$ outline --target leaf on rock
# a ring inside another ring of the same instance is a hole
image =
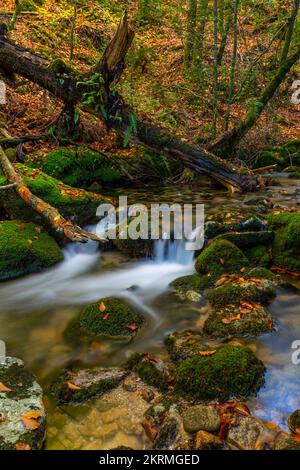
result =
[[[202,357],[206,357],[214,355],[217,351],[216,350],[213,350],[209,351],[200,351],[198,354]]]
[[[0,394],[1,392],[4,393],[8,393],[12,391],[11,389],[6,386],[6,385],[1,382],[0,383]]]
[[[129,323],[127,326],[127,328],[131,330],[131,331],[135,331],[138,330],[138,325],[135,323]]]
[[[43,414],[42,412],[37,410],[33,410],[23,415],[21,419],[24,426],[27,430],[35,430],[39,428],[40,426],[39,418],[43,416]]]
[[[99,310],[102,314],[106,309],[106,307],[104,303],[102,301],[101,304],[99,306]]]
[[[25,443],[19,442],[17,442],[15,446],[15,449],[19,451],[26,451],[31,450],[31,449],[30,445]]]
[[[81,390],[81,387],[80,387],[69,381],[68,380],[67,385],[70,390],[78,391],[76,390]]]

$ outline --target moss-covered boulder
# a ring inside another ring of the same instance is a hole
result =
[[[163,361],[159,358],[146,353],[143,354],[139,353],[133,353],[126,363],[126,368],[134,372],[147,384],[154,387],[158,388],[159,390],[166,391],[168,388],[168,383],[171,377],[170,370]]]
[[[114,338],[129,338],[137,332],[139,328],[143,325],[144,321],[143,317],[131,306],[122,299],[112,298],[104,298],[85,307],[76,319],[71,321],[67,327],[64,334],[66,340],[72,343],[88,343],[102,336]]]
[[[212,281],[210,277],[206,275],[200,276],[196,274],[192,274],[194,275],[189,275],[178,278],[170,284],[170,288],[175,294],[178,297],[182,300],[189,300],[195,302],[200,301],[204,293],[208,288],[212,286]]]
[[[270,265],[271,261],[270,250],[267,246],[258,244],[259,245],[257,245],[245,250],[245,254],[249,261],[252,266],[256,266],[267,267]]]
[[[129,238],[126,240],[121,239],[117,237],[116,239],[112,240],[113,245],[120,251],[131,258],[150,258],[153,253],[154,241],[150,239],[145,240],[141,239],[133,240]]]
[[[24,363],[20,360],[12,357],[7,357],[4,363],[0,363],[0,450],[38,450],[42,447],[45,436],[45,411],[42,400],[43,398],[43,391],[36,381],[35,377],[24,367]]]
[[[93,397],[100,396],[106,392],[118,386],[122,380],[124,380],[128,374],[128,371],[118,368],[103,368],[97,367],[92,369],[87,369],[76,371],[64,371],[51,386],[51,392],[56,398],[59,403],[82,403]]]
[[[197,258],[195,267],[197,272],[200,274],[208,274],[214,277],[216,277],[226,273],[235,273],[240,272],[241,269],[246,267],[250,264],[242,251],[234,244],[226,240],[213,240],[201,253]]]
[[[272,281],[273,285],[279,284],[280,280],[279,276],[278,276],[268,269],[264,267],[257,266],[257,267],[250,269],[247,273],[246,277],[255,279],[259,279]]]
[[[32,223],[26,223],[22,221],[15,220],[13,221],[0,221],[0,281],[11,279],[27,274],[40,271],[50,267],[62,260],[63,256],[61,251],[55,240],[50,237],[46,231],[39,226]]]
[[[212,216],[208,216],[209,220],[206,221],[205,226],[205,239],[209,240],[223,234],[233,232],[241,233],[246,232],[261,232],[268,231],[268,226],[262,218],[255,214],[253,214],[253,209],[251,208],[248,213],[237,211],[221,212]],[[256,206],[260,214],[262,208],[264,213],[265,211],[264,206]]]
[[[176,369],[175,380],[175,391],[179,394],[192,400],[205,399],[219,399],[223,400],[232,397],[247,397],[255,393],[263,386],[264,382],[265,367],[261,361],[257,359],[253,352],[248,348],[230,345],[221,346],[217,351],[212,350],[210,355],[194,357],[181,362]]]
[[[46,202],[53,206],[65,217],[70,219],[81,226],[90,223],[96,223],[98,219],[96,215],[97,208],[101,203],[110,202],[103,196],[79,189],[75,189],[47,175],[38,169],[33,169],[23,164],[15,164],[14,167],[23,177],[26,184],[33,194],[41,198]],[[9,189],[0,192],[0,208],[11,218],[22,218],[22,220],[40,222],[40,217],[23,202],[13,189]],[[0,171],[0,185],[4,185],[8,182]]]
[[[269,215],[269,222],[272,228],[275,232],[275,235],[273,247],[273,263],[277,266],[291,271],[298,272],[300,271],[300,212],[283,212],[279,214],[276,213]]]
[[[270,313],[261,305],[246,302],[240,306],[233,306],[235,305],[217,309],[211,313],[204,323],[203,332],[208,336],[212,338],[225,338],[251,336],[258,336],[262,334],[272,332],[274,328],[274,322]]]
[[[251,249],[251,248],[263,245],[271,245],[275,234],[271,231],[261,231],[259,232],[230,232],[220,235],[214,239],[218,240],[221,239],[230,241],[242,250]]]
[[[206,338],[200,332],[187,330],[182,332],[175,332],[168,335],[165,339],[165,344],[167,348],[169,354],[172,360],[176,363],[198,355],[202,351],[206,351],[211,348],[208,343],[208,338]]]
[[[208,294],[208,298],[211,305],[215,308],[222,308],[228,305],[240,305],[242,301],[264,304],[268,303],[274,299],[276,295],[272,282],[267,280],[261,280],[252,278],[248,279],[240,278],[244,280],[240,282],[226,282],[214,289],[211,289]]]
[[[120,171],[120,164],[118,165],[113,157],[109,157],[100,152],[92,150],[86,147],[76,147],[72,148],[58,148],[54,150],[46,155],[29,155],[26,160],[28,166],[39,168],[48,175],[58,180],[62,181],[66,184],[74,187],[89,188],[95,182],[101,185],[110,185],[120,183],[122,178],[124,178]]]

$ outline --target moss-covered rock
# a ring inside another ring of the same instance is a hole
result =
[[[7,357],[4,363],[0,363],[0,375],[1,389],[6,390],[0,392],[0,450],[38,450],[42,447],[45,436],[45,412],[42,401],[43,395],[43,391],[36,381],[35,377],[24,367],[24,363],[20,360],[12,357]]]
[[[124,176],[119,170],[120,166],[116,164],[115,159],[107,156],[100,152],[95,151],[85,147],[77,147],[68,149],[62,148],[58,148],[46,155],[29,156],[26,161],[29,166],[39,168],[45,173],[56,179],[63,181],[66,184],[75,187],[89,188],[89,186],[95,182],[101,185],[110,185],[119,183]]]
[[[168,388],[168,383],[170,380],[170,370],[162,360],[157,357],[147,354],[134,353],[128,360],[125,367],[135,372],[146,384],[158,388],[159,390],[166,391]]]
[[[112,240],[112,242],[119,251],[132,258],[148,258],[152,256],[154,243],[151,239],[145,240],[141,239],[133,240],[130,239],[124,240],[117,237],[116,239]]]
[[[22,221],[15,220],[11,221],[4,221],[0,222],[0,281],[7,280],[27,274],[40,271],[50,267],[62,260],[63,256],[61,251],[55,240],[51,238],[45,230],[38,226],[32,223],[26,223]]]
[[[263,279],[267,280],[272,281],[273,285],[278,283],[279,281],[279,277],[264,267],[259,267],[259,266],[249,270],[246,275],[246,277],[250,278],[259,279]]]
[[[222,212],[213,216],[211,219],[206,221],[205,226],[205,239],[209,240],[225,233],[235,232],[239,233],[248,232],[256,232],[267,231],[268,229],[267,225],[263,219],[255,214],[253,214],[253,208],[249,213],[243,214],[239,212],[230,211],[227,213]],[[260,214],[262,206],[258,206]]]
[[[213,240],[202,252],[198,257],[195,265],[196,271],[200,274],[208,274],[214,277],[227,273],[235,273],[240,272],[241,269],[246,267],[250,264],[242,251],[234,244],[226,240]]]
[[[249,301],[264,304],[273,300],[276,295],[274,288],[271,282],[267,280],[259,280],[249,278],[251,279],[244,279],[244,281],[240,283],[236,282],[227,282],[209,291],[208,296],[209,301],[214,308],[222,308],[228,305],[240,305],[241,301]]]
[[[102,196],[79,189],[75,189],[49,176],[37,169],[33,169],[23,164],[15,164],[14,167],[24,178],[25,182],[32,193],[41,198],[46,202],[55,207],[65,217],[70,219],[81,226],[89,223],[95,223],[99,220],[96,216],[97,207],[102,203],[111,202]],[[23,218],[21,220],[41,222],[40,217],[23,202],[13,189],[0,191],[0,208],[12,218]],[[0,171],[0,185],[4,185],[8,182]]]
[[[64,335],[67,341],[74,343],[88,343],[102,336],[117,338],[131,337],[143,325],[144,321],[143,317],[131,306],[121,299],[111,298],[103,298],[96,302],[88,305],[79,315],[79,316],[70,322],[65,331]]]
[[[250,309],[244,307],[234,306],[224,307],[212,312],[206,320],[203,327],[203,332],[211,338],[226,338],[248,336],[258,336],[265,333],[270,333],[274,328],[274,322],[270,313],[262,306],[258,304],[254,304]]]
[[[208,338],[205,338],[200,332],[196,332],[188,330],[181,332],[175,332],[168,335],[165,339],[165,344],[167,348],[169,354],[172,360],[176,363],[198,355],[200,351],[206,351],[211,348],[207,342]]]
[[[230,241],[239,248],[243,250],[250,249],[262,245],[270,245],[272,242],[275,234],[271,231],[261,231],[259,232],[229,232],[218,236],[214,239],[217,240],[221,239]]]
[[[212,281],[210,277],[206,275],[202,276],[196,274],[192,274],[194,275],[189,275],[178,278],[171,283],[170,286],[171,289],[180,299],[185,300],[185,299],[196,302],[200,301],[204,292],[210,287],[212,286]]]
[[[273,248],[273,263],[278,266],[291,271],[300,272],[300,212],[283,212],[279,214],[275,213],[270,215],[268,220],[275,233]]]
[[[265,367],[261,361],[257,359],[253,352],[248,348],[229,345],[225,345],[220,347],[216,352],[212,352],[211,356],[200,356],[185,360],[178,365],[175,376],[175,391],[179,394],[193,400],[202,399],[227,399],[231,397],[246,397],[257,392],[263,386],[264,382]]]
[[[122,380],[124,380],[128,374],[128,371],[118,368],[98,368],[75,371],[64,371],[51,386],[51,392],[56,398],[59,403],[82,403],[93,397],[100,396],[106,392],[118,386]]]
[[[193,449],[198,450],[204,451],[215,450],[220,450],[224,449],[224,441],[223,441],[218,437],[208,432],[201,430],[202,431],[198,431],[195,437],[193,444]]]
[[[259,266],[266,267],[270,265],[271,259],[270,252],[268,248],[266,246],[258,244],[257,246],[253,246],[253,247],[246,250],[245,249],[245,254],[249,261],[252,266]]]

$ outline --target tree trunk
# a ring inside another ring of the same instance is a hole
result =
[[[287,60],[293,36],[295,23],[298,13],[300,4],[300,0],[294,0],[293,10],[288,22],[288,27],[282,52],[281,60],[281,64],[282,64]]]
[[[185,46],[185,52],[184,57],[186,66],[189,67],[192,60],[194,42],[195,40],[195,33],[197,14],[197,0],[189,0],[188,5],[187,29],[186,41]]]

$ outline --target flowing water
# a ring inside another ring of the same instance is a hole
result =
[[[75,360],[85,366],[96,365],[120,365],[133,351],[162,352],[164,338],[169,332],[189,328],[201,328],[207,314],[207,304],[183,302],[176,298],[168,289],[169,283],[176,278],[194,272],[193,261],[194,253],[185,250],[184,242],[156,241],[153,259],[132,261],[116,251],[99,251],[98,243],[90,242],[86,245],[70,244],[64,250],[65,259],[61,264],[47,271],[5,283],[0,284],[0,338],[6,342],[9,355],[21,357],[37,376],[41,384],[47,388],[57,372]],[[267,366],[266,384],[257,397],[249,402],[252,414],[269,421],[275,421],[285,428],[287,415],[299,407],[300,385],[300,367],[292,364],[292,342],[300,338],[300,295],[294,290],[280,288],[276,299],[270,308],[278,323],[278,330],[274,333],[255,339],[241,340],[251,347]],[[48,436],[46,447],[50,449],[70,448],[79,449],[105,449],[124,444],[136,448],[147,448],[149,443],[131,415],[138,421],[145,410],[140,408],[139,402],[128,404],[128,398],[119,394],[110,402],[97,399],[84,406],[72,406],[58,407],[48,398]],[[133,341],[104,341],[88,349],[73,350],[64,342],[62,334],[68,322],[77,315],[82,307],[90,302],[106,296],[123,297],[138,308],[147,320],[147,324]],[[197,191],[173,187],[158,190],[152,189],[130,193],[130,198],[133,202],[204,203],[206,212],[212,214],[222,211],[250,209],[243,205],[244,196],[229,196],[220,191],[213,191],[205,184]],[[283,205],[290,206],[300,205],[299,182],[281,178],[280,183],[269,187],[265,192],[265,197]]]

